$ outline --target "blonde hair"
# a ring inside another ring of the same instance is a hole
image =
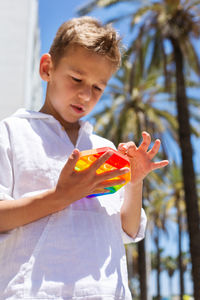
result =
[[[60,59],[64,56],[66,51],[69,46],[78,45],[83,47],[93,52],[104,56],[109,59],[112,63],[115,69],[119,68],[121,61],[121,55],[120,50],[121,44],[121,40],[115,29],[110,25],[102,25],[101,22],[94,18],[86,16],[86,17],[74,18],[62,24],[59,28],[54,39],[49,52],[51,56],[53,61],[54,67],[56,67]]]

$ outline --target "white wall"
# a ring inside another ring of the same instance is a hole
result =
[[[22,106],[31,109],[39,109],[42,99],[42,86],[38,71],[40,50],[40,43],[38,23],[38,5],[37,0],[1,0],[0,3],[0,119],[8,116]]]

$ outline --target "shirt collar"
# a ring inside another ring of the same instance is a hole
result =
[[[21,108],[19,109],[11,116],[16,117],[28,119],[41,119],[45,120],[45,119],[51,122],[59,123],[60,124],[52,115],[43,113],[42,112],[38,112],[29,110],[26,110],[25,108]],[[80,120],[79,122],[80,124],[80,129],[85,131],[89,134],[91,134],[93,132],[93,128],[92,124],[87,121]]]
[[[28,110],[25,109],[25,108],[21,108],[19,109],[11,116],[15,117],[31,119],[55,119],[52,115],[41,113],[43,112],[39,112]]]

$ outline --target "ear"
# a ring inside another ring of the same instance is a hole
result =
[[[44,54],[43,54],[40,60],[40,66],[39,70],[41,78],[45,81],[48,82],[50,79],[50,72],[52,68],[52,62],[51,55],[48,53]]]

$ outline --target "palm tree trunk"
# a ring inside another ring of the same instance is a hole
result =
[[[146,264],[146,260],[145,243],[145,238],[138,243],[138,262],[139,260],[138,269],[139,274],[140,290],[140,300],[147,300],[147,278],[146,273],[147,275]]]
[[[180,289],[180,300],[183,300],[184,292],[184,274],[183,269],[182,246],[182,216],[179,203],[180,199],[178,197],[177,199],[177,203],[176,205],[177,209],[178,233],[178,261],[179,271]]]
[[[179,44],[177,40],[171,37],[170,39],[172,43],[174,56],[176,67],[176,99],[178,116],[179,130],[179,137],[182,156],[182,167],[184,187],[185,194],[186,208],[187,217],[189,234],[190,240],[190,248],[192,264],[192,271],[194,287],[194,296],[195,300],[200,300],[200,234],[199,223],[198,202],[195,175],[192,157],[193,157],[193,152],[190,137],[191,139],[191,135],[189,119],[189,115],[185,83],[183,71],[183,55]]]
[[[160,251],[159,242],[159,228],[157,228],[157,236],[155,238],[156,251],[157,259],[156,257],[157,271],[157,293],[156,300],[161,300],[161,296],[160,281],[161,265]]]
[[[169,289],[170,295],[170,299],[172,299],[173,294],[172,289],[173,285],[172,284],[172,276],[169,276]]]

